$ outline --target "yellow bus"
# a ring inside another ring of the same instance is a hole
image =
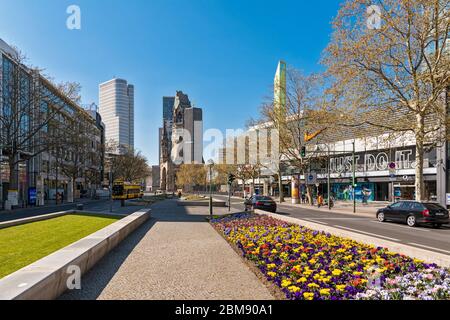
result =
[[[143,193],[141,190],[141,186],[137,184],[134,184],[122,181],[115,181],[113,185],[112,196],[113,200],[125,200],[141,198],[143,197]]]

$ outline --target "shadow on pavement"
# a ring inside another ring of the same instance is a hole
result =
[[[68,291],[61,296],[60,296],[58,300],[96,300],[107,285],[133,250],[139,243],[142,239],[155,224],[158,221],[152,217],[132,233],[121,243],[104,257],[89,271],[83,276],[81,281],[82,289],[78,290]]]
[[[104,257],[89,271],[81,278],[82,290],[69,291],[60,296],[58,300],[93,300],[97,299],[108,284],[134,249],[154,226],[158,223],[163,222],[171,222],[190,223],[194,222],[205,223],[209,214],[206,213],[209,208],[201,207],[181,207],[177,206],[176,200],[166,200],[155,204],[151,206],[152,212],[152,217],[132,233],[114,249]],[[228,214],[228,210],[217,210],[213,215]],[[192,210],[199,213],[192,213]]]

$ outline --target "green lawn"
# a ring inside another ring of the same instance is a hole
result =
[[[52,219],[3,229],[0,229],[0,279],[38,260],[87,236],[117,221],[118,218],[110,217],[102,217],[82,215],[68,215]]]

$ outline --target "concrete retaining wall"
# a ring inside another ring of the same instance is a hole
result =
[[[428,263],[435,263],[442,267],[450,267],[450,255],[447,255],[426,250],[382,239],[361,234],[315,223],[300,219],[274,214],[259,210],[255,210],[255,213],[270,216],[280,220],[295,224],[297,224],[314,230],[327,232],[336,236],[353,239],[354,240],[362,243],[379,247],[383,247],[387,248],[391,251],[424,261]]]
[[[143,209],[116,222],[99,231],[68,246],[0,280],[0,300],[50,300],[55,299],[67,290],[67,284],[68,278],[74,274],[70,272],[73,266],[79,267],[82,275],[95,265],[99,260],[115,247],[132,232],[149,218],[151,214],[151,210],[147,209]]]

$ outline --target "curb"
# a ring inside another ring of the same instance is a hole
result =
[[[31,264],[0,280],[0,300],[52,300],[57,298],[68,289],[68,284],[75,275],[80,277],[93,267],[96,263],[114,248],[132,232],[150,218],[151,214],[151,210],[147,209],[143,209],[132,214],[86,237]]]
[[[313,230],[327,232],[339,237],[348,238],[359,242],[377,247],[383,247],[387,248],[391,251],[424,261],[428,263],[434,263],[442,267],[450,268],[450,255],[447,255],[426,250],[394,242],[365,235],[332,227],[319,224],[295,218],[282,216],[282,215],[265,212],[257,209],[255,212],[257,214],[270,216],[279,220],[303,226]]]
[[[208,207],[209,205],[209,201],[177,201],[177,206],[191,206],[204,207]],[[226,202],[219,201],[214,201],[213,203],[213,207],[226,207]]]

